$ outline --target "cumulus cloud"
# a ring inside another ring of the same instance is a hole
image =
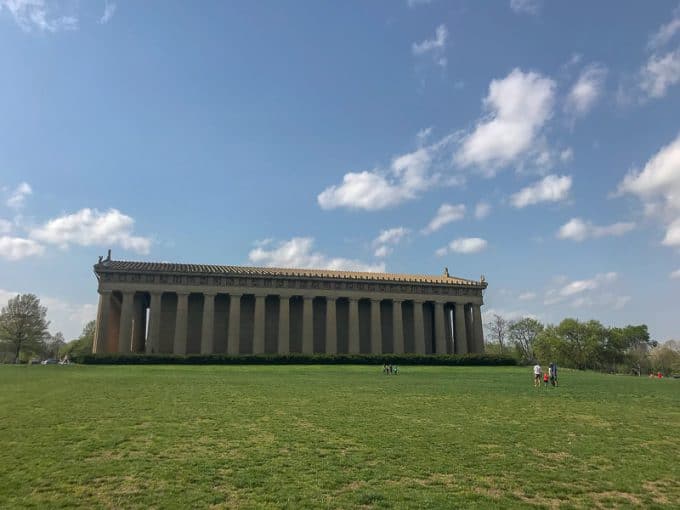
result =
[[[626,175],[618,187],[618,194],[628,193],[635,195],[642,200],[648,213],[659,218],[666,226],[666,234],[662,243],[669,246],[680,246],[680,134],[671,143],[663,147],[654,155],[649,160],[641,171],[634,170]]]
[[[424,234],[429,234],[439,229],[445,225],[452,222],[457,221],[463,218],[465,214],[465,205],[461,204],[454,205],[450,204],[442,204],[439,208],[435,216],[425,228],[420,231]]]
[[[510,0],[510,7],[514,12],[519,13],[537,15],[540,11],[542,3],[542,0]]]
[[[3,219],[0,218],[0,234],[4,234],[9,233],[12,229],[12,224],[10,221]]]
[[[528,301],[532,300],[536,298],[536,293],[534,292],[523,292],[525,293],[521,293],[518,297],[518,299],[524,301]]]
[[[378,236],[373,241],[373,245],[375,249],[374,256],[379,257],[384,257],[388,255],[392,252],[392,247],[400,243],[409,233],[409,229],[402,227],[393,228],[382,230]]]
[[[568,93],[564,109],[567,114],[575,118],[583,116],[590,111],[601,95],[603,90],[607,72],[606,68],[598,64],[594,64],[585,68],[580,75],[576,82]]]
[[[664,96],[669,88],[680,82],[680,48],[662,55],[655,54],[650,57],[640,71],[640,86],[645,94],[651,98],[659,98]]]
[[[104,6],[104,11],[99,21],[100,24],[105,24],[109,22],[112,18],[116,11],[117,7],[116,3],[106,0]]]
[[[433,57],[438,65],[445,67],[447,62],[443,55],[443,51],[445,47],[448,36],[448,31],[445,25],[442,24],[437,27],[435,31],[435,35],[433,39],[427,39],[421,42],[412,44],[412,53],[416,56],[422,56],[429,55]]]
[[[680,268],[676,270],[671,272],[669,276],[670,276],[671,279],[680,279]]]
[[[618,274],[615,272],[597,273],[594,277],[588,279],[568,281],[561,278],[555,282],[561,286],[547,290],[543,304],[550,305],[566,302],[574,308],[579,308],[596,306],[617,309],[623,307],[630,300],[630,296],[624,295],[620,292],[612,292],[611,287],[618,279]]]
[[[631,222],[619,222],[605,226],[600,226],[594,225],[590,222],[584,221],[580,218],[573,218],[559,228],[557,235],[558,238],[572,240],[579,242],[583,241],[589,238],[598,238],[610,236],[621,236],[635,228],[635,223]]]
[[[570,162],[572,161],[574,156],[574,152],[572,148],[569,148],[562,150],[559,155],[560,161],[565,164]]]
[[[11,15],[19,27],[26,32],[30,32],[35,30],[39,31],[52,33],[63,30],[74,30],[78,28],[78,19],[72,15],[58,15],[53,13],[54,4],[48,7],[46,0],[0,0],[0,12],[7,10]]]
[[[135,252],[145,254],[150,250],[151,242],[149,238],[133,235],[134,219],[122,213],[116,209],[101,212],[96,209],[85,208],[75,213],[50,220],[40,227],[31,230],[30,237],[42,242],[56,245],[65,248],[72,244],[83,246],[109,246],[116,245]]]
[[[491,210],[491,205],[483,201],[481,201],[476,204],[475,209],[474,215],[476,219],[482,219],[486,217],[490,214]]]
[[[32,189],[30,185],[26,182],[22,182],[12,191],[9,197],[6,202],[7,206],[15,209],[19,209],[23,207],[25,202],[26,197],[32,194]]]
[[[491,175],[500,167],[514,162],[520,157],[536,148],[537,138],[541,129],[552,114],[555,91],[555,81],[534,72],[525,72],[515,68],[506,78],[491,81],[488,94],[484,101],[484,106],[487,113],[478,123],[473,132],[466,136],[455,156],[456,161],[461,167],[477,166]]]
[[[448,135],[441,140],[412,152],[395,157],[387,170],[379,169],[359,172],[350,172],[344,175],[342,183],[328,187],[316,197],[321,208],[326,209],[344,208],[369,210],[370,211],[384,209],[418,197],[423,192],[442,180],[441,175],[436,169],[446,168],[449,163],[450,147],[455,139],[455,135]],[[456,185],[456,179],[448,179],[445,184]]]
[[[0,257],[13,261],[29,257],[41,255],[44,253],[44,246],[38,243],[33,240],[16,237],[4,236],[0,236]]]
[[[674,10],[672,19],[667,23],[661,26],[655,33],[651,35],[648,44],[648,48],[653,49],[657,49],[662,47],[669,43],[677,33],[680,33],[680,6]]]
[[[251,263],[268,267],[325,269],[336,270],[379,272],[385,272],[385,262],[373,264],[365,263],[357,260],[334,257],[330,257],[322,253],[313,251],[314,239],[309,237],[296,237],[286,241],[281,242],[273,246],[259,246],[249,252],[249,259]]]
[[[510,199],[512,205],[517,208],[523,208],[527,206],[542,202],[555,202],[562,201],[568,198],[572,183],[572,176],[566,176],[548,175],[539,181],[522,189],[518,192],[512,195]]]
[[[487,241],[481,238],[459,238],[452,241],[445,247],[438,249],[435,253],[439,256],[443,256],[450,253],[470,254],[483,251],[488,245]]]

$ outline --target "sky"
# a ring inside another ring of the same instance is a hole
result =
[[[484,316],[531,317],[553,324],[566,317],[601,320],[605,325],[647,324],[654,339],[680,338],[680,9],[678,2],[501,0],[481,3],[473,0],[188,2],[174,1],[0,0],[0,303],[21,292],[36,293],[47,306],[52,330],[73,339],[96,314],[97,283],[91,266],[110,248],[114,259],[363,270],[426,274],[449,273],[464,278],[486,278]]]

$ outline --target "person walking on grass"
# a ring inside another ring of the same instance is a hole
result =
[[[550,379],[553,386],[557,386],[558,385],[557,372],[557,364],[554,362],[552,362],[549,367],[549,369]]]
[[[537,363],[533,368],[534,378],[534,386],[536,387],[540,386],[540,382],[542,373],[541,365]]]
[[[544,387],[548,388],[549,377],[548,372],[547,372],[543,374],[543,377]]]

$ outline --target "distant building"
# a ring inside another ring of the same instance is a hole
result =
[[[263,353],[385,353],[458,354],[483,352],[484,344],[480,308],[487,283],[448,276],[448,271],[442,276],[412,275],[321,270],[116,261],[109,256],[94,265],[100,298],[93,352],[98,353],[201,353],[254,354]]]

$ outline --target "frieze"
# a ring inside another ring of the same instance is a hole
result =
[[[388,294],[415,294],[428,295],[482,297],[482,289],[473,287],[456,286],[420,285],[398,283],[341,281],[326,279],[321,280],[295,279],[271,279],[247,277],[234,277],[194,275],[127,273],[122,272],[116,273],[100,272],[99,277],[103,282],[139,283],[143,282],[156,284],[230,287],[296,289],[318,289],[338,291],[355,291],[376,292]]]

